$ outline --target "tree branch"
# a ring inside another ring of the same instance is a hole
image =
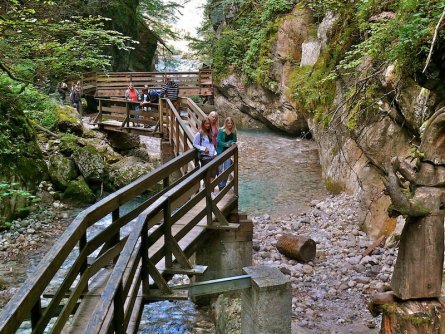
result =
[[[424,74],[431,60],[432,55],[434,46],[437,38],[438,32],[440,28],[440,26],[445,17],[445,8],[436,26],[435,31],[430,49],[425,66],[422,72]]]

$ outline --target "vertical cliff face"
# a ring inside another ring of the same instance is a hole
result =
[[[133,44],[134,49],[130,52],[122,51],[116,48],[109,51],[112,58],[112,71],[149,71],[153,70],[153,61],[157,45],[157,38],[154,34],[143,21],[138,13],[139,0],[112,0],[105,5],[95,1],[89,1],[89,6],[84,6],[85,14],[90,14],[99,15],[109,18],[108,24],[110,29],[118,31],[127,36],[129,36],[138,43]]]
[[[436,111],[445,104],[444,93],[444,55],[436,51],[426,74],[400,70],[400,62],[408,60],[379,61],[377,57],[365,57],[354,63],[345,75],[333,75],[336,67],[359,38],[352,30],[351,22],[340,14],[328,13],[315,19],[310,10],[298,6],[281,21],[272,48],[268,85],[245,81],[245,73],[235,68],[221,79],[218,88],[222,96],[217,102],[225,98],[224,107],[231,106],[232,110],[245,113],[271,127],[297,135],[308,128],[319,145],[320,159],[327,188],[334,192],[345,191],[350,194],[355,194],[361,201],[364,227],[372,236],[379,236],[389,223],[387,212],[390,202],[389,198],[384,192],[383,179],[387,165],[392,156],[410,156],[420,140],[422,125]],[[393,20],[395,13],[385,12],[369,17],[370,21]],[[443,50],[443,45],[438,43],[436,50]],[[417,60],[413,59],[413,67]]]

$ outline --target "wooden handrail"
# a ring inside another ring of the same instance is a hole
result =
[[[125,272],[128,268],[128,264],[133,253],[142,236],[142,232],[152,225],[149,220],[165,210],[166,204],[172,201],[179,196],[180,196],[194,184],[208,177],[210,171],[237,153],[237,146],[234,145],[205,166],[197,170],[180,183],[171,189],[159,198],[139,215],[136,226],[131,233],[127,242],[113,270],[105,288],[91,318],[87,328],[87,333],[98,333],[104,328],[108,326],[104,323],[107,319],[107,314],[113,303],[118,288],[121,283]],[[158,229],[162,230],[165,220]],[[172,212],[166,213],[171,216]],[[200,222],[196,220],[195,225]],[[180,241],[179,237],[176,241]]]
[[[127,328],[134,303],[141,285],[145,298],[148,291],[148,276],[152,277],[162,291],[167,292],[171,290],[155,265],[165,256],[166,267],[171,267],[174,258],[182,266],[190,268],[191,264],[177,243],[206,216],[208,225],[213,225],[212,216],[214,214],[222,225],[229,224],[216,205],[231,188],[237,197],[238,192],[238,150],[236,146],[231,147],[204,167],[197,169],[197,151],[193,147],[193,133],[170,100],[163,99],[160,104],[160,112],[167,112],[170,123],[165,128],[178,156],[170,161],[91,206],[78,215],[39,264],[35,273],[27,279],[17,293],[13,296],[0,315],[0,333],[14,333],[31,312],[33,333],[42,333],[57,310],[62,298],[66,298],[66,292],[70,295],[57,319],[51,332],[59,332],[63,329],[70,314],[74,311],[79,298],[88,290],[88,280],[113,259],[115,264],[100,301],[90,319],[86,333],[97,333],[101,330],[125,333]],[[77,244],[80,252],[46,308],[41,309],[41,297],[45,289]],[[119,210],[121,206],[144,192],[151,186],[162,181],[164,188],[131,211],[121,216]],[[172,226],[203,199],[207,203],[198,213],[173,236]],[[92,238],[87,239],[87,230],[99,220],[112,213],[112,223]],[[211,196],[211,188],[233,171],[234,177],[214,200]],[[211,171],[233,156],[235,163],[210,183]],[[190,99],[180,99],[189,107],[189,115],[193,114],[197,121],[206,115]],[[153,254],[148,257],[148,248],[163,235],[165,244]],[[126,236],[120,236],[120,229],[138,216],[133,230]],[[183,176],[170,185],[170,175],[180,170]],[[93,263],[87,263],[88,256],[100,249]],[[206,187],[202,190],[197,190],[202,180]],[[156,225],[153,232],[148,236],[148,228]],[[184,175],[191,164],[193,168],[188,174]],[[79,279],[73,289],[72,285],[78,276]],[[108,316],[112,309],[115,315]],[[161,114],[160,121],[165,118]]]
[[[86,234],[86,229],[99,220],[117,209],[123,204],[143,193],[150,187],[178,170],[184,165],[196,159],[196,154],[195,150],[190,150],[184,154],[179,156],[156,169],[147,175],[143,176],[81,212],[77,216],[39,264],[34,274],[27,279],[16,294],[10,300],[0,315],[0,333],[11,333],[15,332],[23,321],[28,317],[33,307],[41,297],[47,285],[57,272],[70,253],[79,242]]]

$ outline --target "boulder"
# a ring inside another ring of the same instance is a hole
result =
[[[111,132],[108,134],[108,138],[112,147],[115,149],[120,150],[127,150],[139,147],[140,143],[139,135],[135,135],[121,132]]]
[[[82,135],[83,131],[82,119],[80,115],[75,108],[65,105],[58,105],[56,110],[58,117],[57,127],[59,131],[72,133],[76,135]]]
[[[65,190],[68,185],[69,181],[76,179],[79,174],[75,164],[72,160],[61,155],[52,155],[49,160],[49,173],[52,181],[56,186],[59,190]]]
[[[96,197],[85,181],[85,179],[81,176],[75,180],[69,181],[64,193],[63,196],[64,199],[72,200],[77,202],[88,203],[95,203]]]
[[[111,164],[116,162],[122,159],[124,157],[118,153],[113,150],[113,149],[106,140],[98,138],[80,138],[79,143],[85,146],[89,145],[95,148],[100,155],[102,155],[103,158],[105,162]]]
[[[124,158],[118,162],[111,165],[109,171],[109,186],[113,191],[119,189],[135,180],[140,177],[152,171],[153,167],[152,165],[132,156],[129,156]],[[154,190],[158,185],[153,185]]]
[[[105,175],[106,171],[103,157],[100,154],[91,144],[86,146],[77,148],[73,154],[72,157],[78,168],[83,177],[88,181],[94,181],[92,182],[102,181]]]

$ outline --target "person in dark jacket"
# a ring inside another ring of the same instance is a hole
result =
[[[81,101],[80,88],[79,84],[76,84],[73,88],[70,95],[70,101],[72,106],[79,112],[80,108]]]
[[[176,107],[177,109],[179,100],[178,101],[179,93],[179,88],[178,84],[174,81],[173,81],[171,77],[167,77],[165,82],[162,87],[160,96],[163,97],[170,99],[175,107]]]
[[[66,96],[68,92],[69,91],[68,86],[63,80],[59,85],[58,87],[58,91],[60,100],[61,103],[65,104],[66,102]]]

